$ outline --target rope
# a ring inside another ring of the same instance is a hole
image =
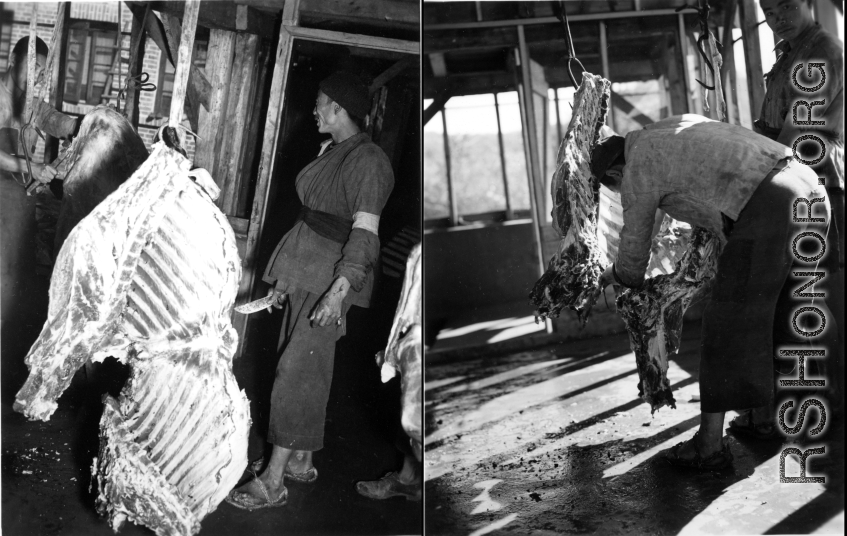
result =
[[[708,23],[710,8],[709,1],[705,0],[704,7],[685,5],[681,6],[674,11],[678,13],[685,9],[693,9],[698,12],[700,28],[700,36],[697,41],[697,48],[705,63],[712,74],[712,78],[715,79],[715,69],[704,49],[703,50],[704,43],[708,43],[710,33]],[[715,90],[715,86],[706,84],[695,78],[695,81],[708,90]],[[715,43],[723,48],[723,45],[715,37]]]

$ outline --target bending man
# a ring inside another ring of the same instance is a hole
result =
[[[724,243],[708,304],[703,314],[700,364],[701,424],[693,439],[675,446],[666,456],[672,464],[712,469],[727,466],[733,459],[727,443],[722,439],[725,411],[772,407],[774,395],[774,354],[780,345],[807,341],[791,332],[792,293],[798,282],[788,277],[793,263],[792,242],[795,235],[814,224],[822,234],[821,224],[793,222],[794,203],[797,198],[824,198],[814,205],[814,216],[829,219],[829,201],[813,170],[792,160],[789,148],[743,128],[694,115],[667,118],[623,138],[616,136],[603,141],[592,156],[592,169],[605,185],[620,191],[624,220],[617,259],[601,276],[602,287],[614,282],[633,289],[641,286],[649,259],[656,211],[660,208],[676,219],[711,230],[721,236]],[[821,262],[837,266],[838,250],[833,240]],[[815,305],[829,314],[824,299]],[[823,336],[832,336],[836,330],[829,328]]]

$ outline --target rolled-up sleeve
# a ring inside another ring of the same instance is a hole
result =
[[[631,288],[640,287],[644,280],[651,253],[652,234],[656,212],[659,207],[660,197],[660,192],[635,192],[623,190],[622,194],[623,216],[623,225],[620,235],[620,240],[617,259],[614,265],[614,271],[617,281],[626,286]]]
[[[366,145],[355,150],[345,162],[345,194],[349,208],[354,215],[353,227],[347,240],[342,249],[342,257],[335,266],[334,277],[345,277],[349,282],[353,290],[358,292],[364,287],[369,272],[373,270],[379,254],[378,221],[388,197],[393,189],[394,179],[390,163],[386,155],[376,145]]]

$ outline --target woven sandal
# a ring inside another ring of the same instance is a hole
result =
[[[260,498],[252,495],[246,492],[233,490],[228,495],[225,500],[230,504],[244,510],[251,511],[267,508],[281,507],[287,505],[288,491],[284,486],[280,495],[276,500],[271,500],[270,496],[266,487],[260,479],[254,477],[254,481],[258,483],[264,497],[264,501]]]
[[[697,446],[696,440],[699,430],[690,441],[693,443],[695,455],[692,459],[681,458],[678,453],[686,442],[679,443],[667,451],[664,457],[667,462],[675,466],[692,468],[703,471],[721,470],[731,465],[734,458],[730,449],[727,437],[722,440],[722,449],[706,457],[702,457]]]
[[[284,473],[284,478],[295,482],[302,483],[312,483],[316,481],[318,477],[318,471],[314,466],[307,470],[303,472],[299,473],[294,473],[286,466]]]

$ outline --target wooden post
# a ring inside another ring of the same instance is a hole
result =
[[[746,61],[746,68],[749,97],[752,120],[758,119],[764,99],[765,91],[759,39],[756,13],[757,7],[756,0],[739,0],[740,18],[742,30],[743,43]]]
[[[233,61],[236,33],[224,30],[211,29],[207,59],[207,73],[211,86],[208,110],[204,123],[199,126],[199,139],[195,152],[195,165],[207,169],[214,178],[219,187],[223,186],[216,168],[218,152],[222,142],[225,126],[228,99],[233,66]]]
[[[143,59],[146,41],[145,22],[150,15],[150,6],[148,3],[144,10],[144,14],[141,18],[137,17],[133,17],[131,31],[128,76],[131,78],[139,76],[143,70]],[[124,111],[125,115],[135,129],[137,130],[139,121],[139,99],[140,91],[134,84],[130,84],[127,90]]]
[[[678,26],[680,49],[682,57],[682,65],[687,107],[687,113],[696,113],[694,99],[692,94],[693,82],[690,74],[688,61],[689,55],[688,40],[685,28],[684,16],[680,12],[678,15]]]
[[[497,123],[498,133],[498,142],[500,159],[502,176],[504,188],[504,193],[506,204],[506,219],[508,220],[513,219],[513,213],[510,200],[507,175],[504,146],[499,109],[499,104],[496,91],[494,94],[495,112]]]
[[[520,105],[525,152],[528,172],[529,192],[533,222],[533,233],[536,244],[536,252],[538,263],[539,276],[544,274],[546,266],[543,248],[543,232],[541,228],[544,221],[542,214],[544,203],[543,197],[539,199],[539,182],[543,191],[543,180],[540,176],[538,157],[535,121],[532,101],[533,97],[529,55],[523,25],[517,25],[519,46],[516,53],[521,69],[521,83],[517,84]],[[552,334],[555,330],[555,326],[550,319],[545,319],[546,332]]]
[[[450,227],[459,225],[460,219],[455,191],[453,184],[451,169],[451,163],[449,145],[449,137],[446,120],[446,108],[442,112],[443,148],[445,159],[445,164],[449,210],[450,208],[449,219]]]
[[[250,34],[239,34],[236,38],[236,48],[232,81],[228,102],[224,138],[220,150],[220,159],[216,167],[218,173],[222,178],[222,195],[219,199],[219,205],[225,214],[235,215],[237,207],[237,187],[242,178],[240,171],[244,153],[243,140],[250,127],[247,123],[254,92],[256,62],[260,43],[259,36]]]
[[[268,196],[277,154],[278,132],[282,116],[284,98],[293,43],[293,37],[284,24],[280,28],[280,32],[269,98],[256,184],[246,242],[242,276],[236,301],[240,304],[250,300],[257,273],[257,257],[263,224],[267,214]],[[243,348],[246,329],[246,315],[235,314],[233,324],[239,335],[239,355]],[[287,2],[283,20],[290,6]]]
[[[192,54],[197,21],[199,12],[200,0],[186,0],[183,20],[182,35],[177,58],[176,71],[174,77],[174,85],[170,111],[168,125],[177,130],[177,135],[184,147],[185,138],[177,128],[182,120],[184,103],[186,95],[190,68],[192,64]]]
[[[253,189],[255,179],[253,172],[256,151],[260,150],[259,143],[259,133],[262,125],[259,119],[262,109],[262,103],[267,99],[266,86],[267,77],[271,70],[271,61],[273,57],[271,47],[260,43],[259,64],[259,72],[254,74],[253,91],[249,101],[252,103],[248,120],[249,131],[243,141],[243,157],[239,172],[244,178],[240,182],[240,192],[238,193],[236,213],[240,218],[247,214],[251,201],[250,194]]]
[[[47,60],[52,72],[50,78],[51,82],[49,102],[57,111],[62,111],[65,81],[65,69],[67,54],[67,39],[69,31],[70,7],[70,2],[59,2],[57,17],[53,35],[50,46],[50,54],[53,61]],[[58,139],[47,136],[45,144],[45,162],[52,162],[58,155]]]
[[[37,60],[36,51],[37,29],[37,3],[33,3],[32,6],[29,34],[27,62],[27,90],[25,102],[25,109],[23,117],[26,122],[31,121],[34,108],[33,105],[36,94],[36,72]]]
[[[147,31],[163,52],[167,53],[172,65],[176,66],[182,31],[179,19],[175,16],[162,12],[162,21],[154,16],[148,17],[146,23]],[[189,73],[187,91],[185,102],[185,110],[192,128],[197,133],[198,127],[200,105],[208,109],[208,101],[210,90],[210,84],[202,72],[191,62],[189,66]]]

